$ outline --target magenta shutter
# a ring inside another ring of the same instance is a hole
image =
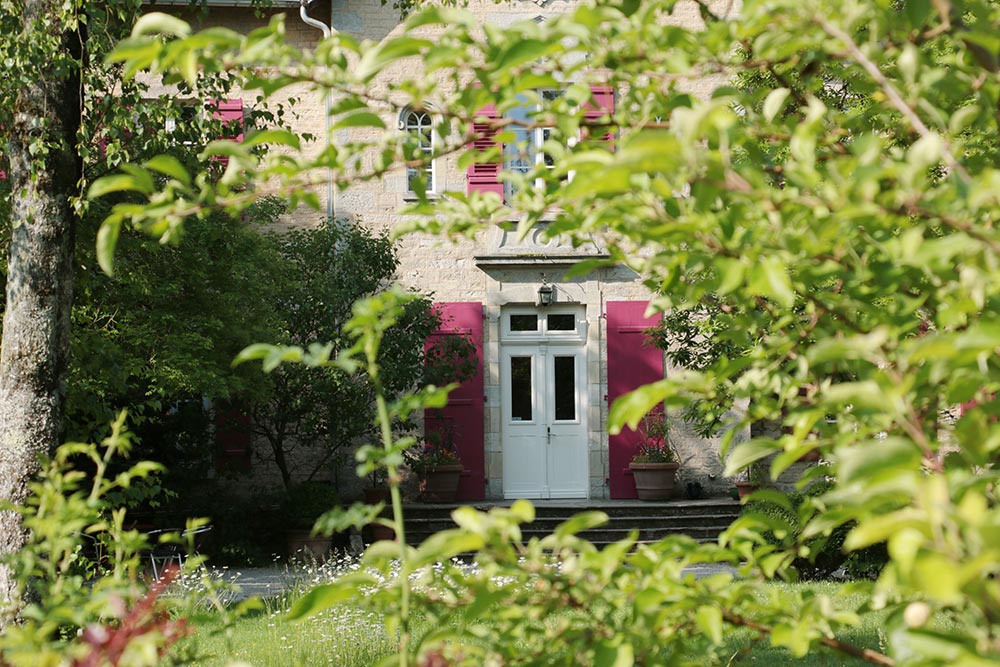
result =
[[[251,443],[250,420],[249,416],[228,402],[222,402],[216,406],[215,415],[215,432],[216,448],[215,467],[218,472],[248,472],[251,468]]]
[[[646,330],[661,320],[660,314],[648,319],[643,315],[648,304],[644,301],[606,302],[608,402],[609,406],[620,396],[648,383],[663,379],[664,375],[663,352],[647,342]],[[637,497],[633,475],[628,468],[637,439],[634,431],[626,428],[619,434],[609,438],[609,491],[611,499],[631,499]]]
[[[503,198],[504,192],[504,185],[499,179],[499,175],[502,168],[502,158],[498,156],[493,162],[474,163],[467,169],[467,192],[494,192]],[[492,149],[497,145],[496,138],[497,132],[494,124],[500,118],[494,105],[490,104],[480,110],[477,114],[477,121],[473,123],[474,138],[471,144],[474,150],[478,152],[485,152]]]
[[[614,113],[614,89],[609,86],[591,86],[591,92],[594,104],[589,103],[585,106],[584,113],[584,119],[588,122],[592,122],[597,121],[607,114],[609,116]],[[614,137],[613,132],[608,132],[601,139],[605,141],[612,141]]]
[[[224,121],[225,129],[222,138],[239,142],[243,141],[244,119],[243,103],[242,99],[232,99],[228,100],[213,100],[209,102],[209,106],[213,109],[212,118]]]
[[[475,375],[463,383],[450,394],[447,406],[440,410],[426,410],[424,414],[426,431],[451,429],[456,438],[463,470],[458,491],[458,499],[462,501],[481,500],[485,498],[484,411],[484,388],[482,347],[483,339],[483,315],[482,304],[478,302],[450,302],[434,304],[441,316],[442,324],[428,339],[428,345],[432,344],[437,337],[453,335],[468,335],[475,344],[477,359]]]

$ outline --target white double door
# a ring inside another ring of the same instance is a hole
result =
[[[586,362],[584,346],[580,342],[540,343],[503,344],[501,356],[501,407],[503,454],[503,490],[505,498],[587,498],[589,474],[586,420]]]

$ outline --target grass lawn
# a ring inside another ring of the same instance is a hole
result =
[[[210,615],[196,622],[196,634],[174,648],[178,656],[190,651],[199,656],[195,664],[205,667],[224,667],[237,660],[258,667],[369,667],[394,650],[380,619],[348,604],[336,607],[319,616],[295,623],[284,620],[283,616],[294,598],[294,594],[264,600],[264,609],[251,612],[226,630],[222,628],[220,617]],[[718,650],[715,663],[707,655],[703,664],[776,666],[787,665],[825,667],[864,665],[869,663],[823,649],[800,660],[793,658],[786,650],[772,647],[767,640],[748,630],[728,632],[726,645]],[[868,616],[863,625],[837,638],[859,646],[879,649],[881,617]],[[833,583],[792,584],[775,585],[790,592],[805,586],[827,594],[834,593],[838,585]]]

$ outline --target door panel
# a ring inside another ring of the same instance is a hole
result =
[[[589,473],[585,419],[586,371],[584,348],[579,344],[553,345],[542,344],[504,345],[501,364],[502,382],[501,417],[503,421],[503,486],[505,498],[587,498]]]
[[[538,378],[542,376],[541,358],[531,347],[518,347],[505,350],[502,356],[502,375],[505,380],[501,402],[504,444],[503,457],[503,486],[505,496],[521,498],[542,498],[545,485],[545,450],[541,443],[544,433],[540,396],[537,385]]]

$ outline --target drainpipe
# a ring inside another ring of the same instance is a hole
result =
[[[329,38],[332,33],[332,28],[318,20],[308,16],[307,9],[310,0],[301,0],[300,7],[300,17],[303,22],[310,26],[321,30],[324,38]],[[335,224],[334,218],[335,212],[335,192],[332,168],[328,167],[327,172],[327,215],[331,224]],[[325,114],[326,142],[327,149],[332,145],[331,124],[331,116],[330,112],[331,106],[330,94],[328,91],[324,98]]]

